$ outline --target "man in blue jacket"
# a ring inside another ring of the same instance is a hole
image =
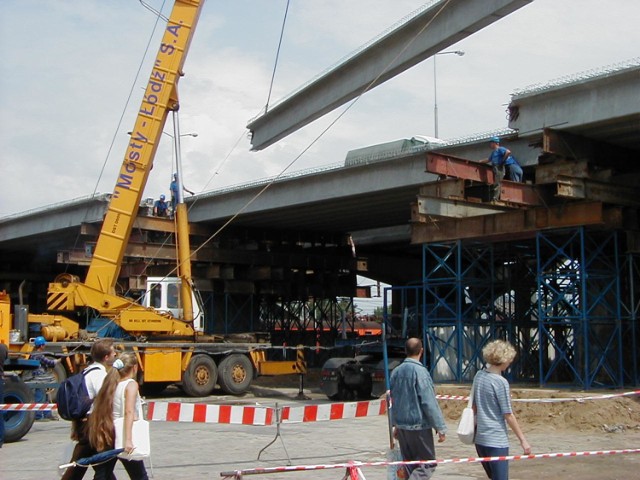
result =
[[[393,370],[390,380],[392,407],[390,411],[394,428],[394,433],[399,442],[403,460],[431,460],[436,458],[433,431],[437,432],[439,444],[445,441],[447,428],[443,415],[436,398],[433,383],[427,368],[420,361],[423,351],[422,341],[417,338],[409,338],[405,345],[406,359],[397,367]],[[436,465],[409,466],[410,480],[428,480],[432,476]]]

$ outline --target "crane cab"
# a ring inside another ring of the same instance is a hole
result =
[[[148,277],[146,293],[144,297],[144,306],[153,308],[159,311],[169,312],[176,318],[183,318],[183,310],[180,299],[181,278],[176,277]],[[201,302],[194,291],[192,293],[193,316],[194,320],[193,328],[198,332],[204,332],[204,313]]]

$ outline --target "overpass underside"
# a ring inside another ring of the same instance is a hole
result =
[[[397,329],[408,316],[409,333],[422,336],[429,348],[431,372],[436,381],[469,382],[483,363],[481,350],[490,339],[505,338],[517,346],[518,356],[508,373],[512,380],[547,385],[593,388],[617,388],[640,383],[640,330],[637,322],[640,309],[640,246],[638,214],[637,154],[622,148],[615,159],[602,154],[602,144],[579,155],[558,152],[554,145],[576,143],[574,135],[545,129],[542,136],[542,161],[532,169],[525,169],[525,176],[536,181],[528,183],[497,182],[490,168],[445,154],[427,154],[426,170],[441,175],[441,180],[423,185],[412,213],[412,243],[422,247],[422,280],[414,286],[392,288],[393,306],[392,325]],[[585,138],[579,142],[583,147],[590,144]],[[491,200],[498,189],[499,200]]]

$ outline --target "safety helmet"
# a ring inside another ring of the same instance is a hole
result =
[[[490,143],[495,143],[499,144],[500,143],[500,139],[497,137],[493,137],[490,139]]]
[[[160,200],[165,200],[165,195],[163,194],[160,195]]]
[[[46,340],[43,336],[39,336],[34,339],[34,343],[35,347],[39,347],[44,345],[46,344]]]

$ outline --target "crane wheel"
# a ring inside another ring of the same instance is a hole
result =
[[[212,392],[216,385],[218,377],[218,371],[215,363],[212,358],[204,354],[199,354],[192,357],[187,368],[182,376],[182,388],[188,395],[193,397],[206,396]]]
[[[7,443],[15,442],[19,440],[27,434],[31,428],[35,420],[35,411],[9,411],[3,413],[5,416],[5,436],[4,441]],[[2,403],[14,404],[19,403],[34,403],[34,392],[17,376],[13,375],[9,375],[4,378],[5,382],[4,387],[4,400]]]
[[[219,365],[219,376],[218,380],[221,388],[226,394],[239,395],[246,392],[250,386],[254,376],[254,369],[250,359],[246,355],[240,354],[231,354],[223,359]]]

